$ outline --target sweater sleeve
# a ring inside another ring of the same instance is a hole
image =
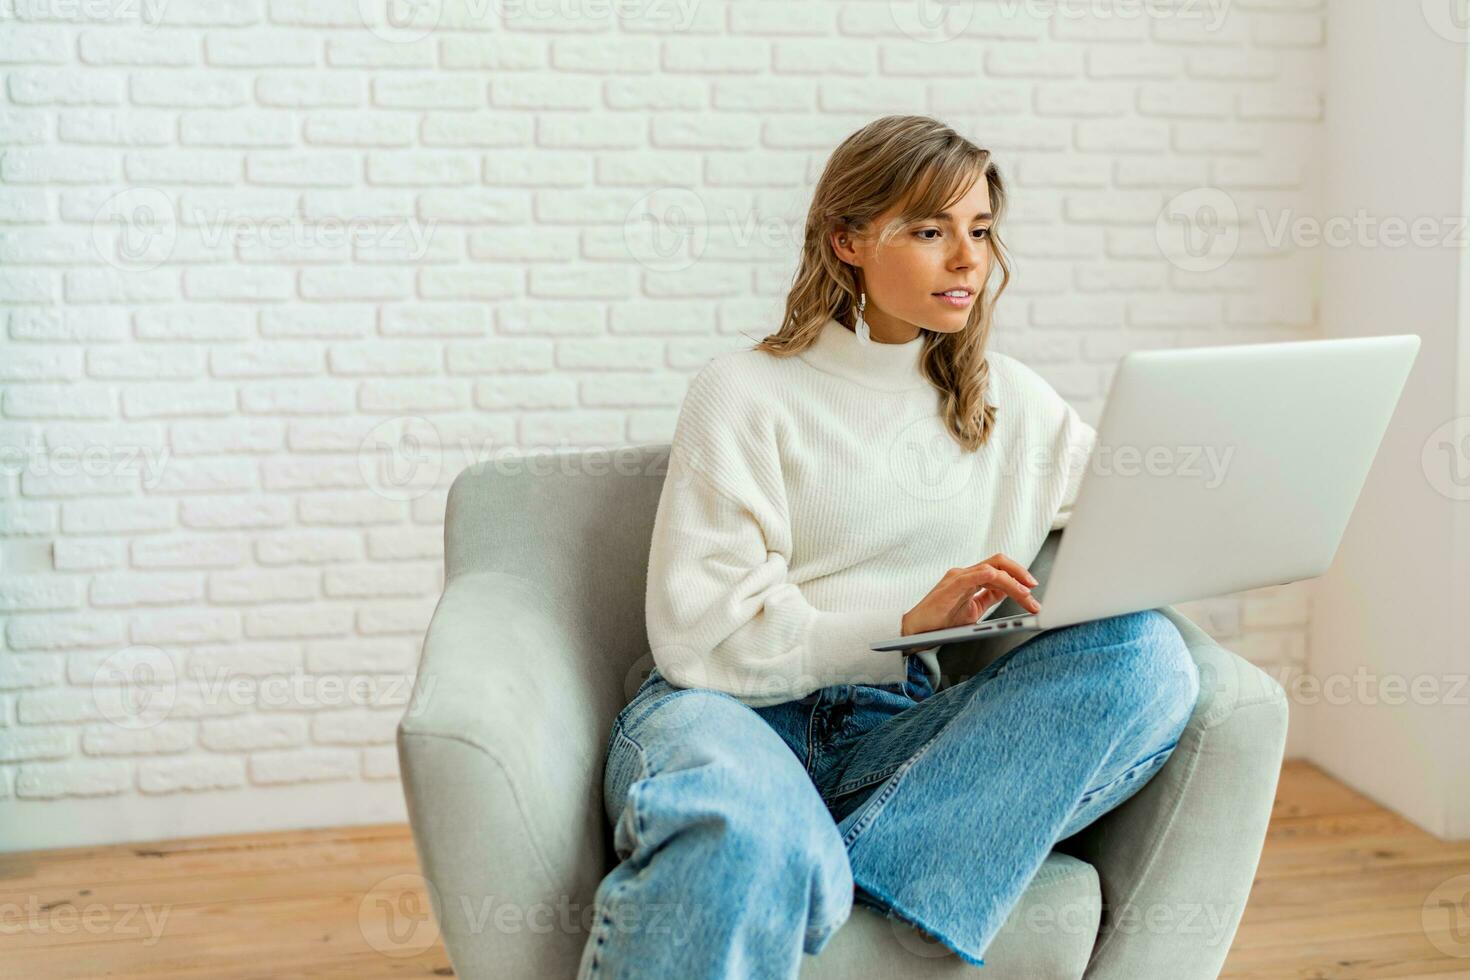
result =
[[[645,613],[653,657],[662,675],[674,686],[718,689],[756,707],[798,699],[822,687],[843,683],[898,683],[906,677],[906,656],[900,651],[878,652],[867,649],[870,642],[899,636],[905,608],[833,610],[815,608],[788,576],[791,540],[774,430],[755,399],[722,371],[718,358],[692,379],[676,425],[650,546]]]

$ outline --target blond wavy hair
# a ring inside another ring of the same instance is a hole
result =
[[[982,177],[988,180],[993,218],[988,238],[994,260],[963,330],[949,334],[922,329],[921,369],[941,396],[945,426],[964,449],[974,451],[986,443],[995,424],[996,407],[984,401],[990,380],[986,355],[994,308],[1011,279],[1010,264],[999,232],[1007,201],[1005,184],[989,153],[939,121],[922,115],[889,115],[873,121],[847,137],[832,154],[816,186],[806,220],[800,262],[786,300],[781,327],[753,347],[778,356],[793,356],[812,345],[829,317],[853,329],[861,284],[860,271],[839,259],[830,243],[833,231],[867,232],[886,209],[902,205],[893,219],[877,230],[879,243],[886,244],[908,223],[935,215],[963,196]],[[989,288],[995,267],[1001,271],[993,294]]]

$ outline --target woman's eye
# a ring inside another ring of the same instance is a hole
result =
[[[924,241],[934,241],[936,236],[940,233],[939,229],[929,228],[916,231],[914,235]],[[990,237],[990,228],[981,228],[974,231],[978,233],[976,237],[982,241]]]

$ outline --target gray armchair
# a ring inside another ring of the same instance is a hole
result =
[[[414,692],[398,729],[397,742],[412,832],[442,938],[458,976],[466,978],[569,978],[574,976],[592,917],[595,888],[615,860],[601,802],[602,764],[611,723],[653,665],[643,621],[646,558],[668,456],[667,443],[610,451],[572,452],[479,463],[458,475],[449,492],[445,526],[447,583],[427,632]],[[1058,842],[987,952],[985,967],[973,968],[906,925],[859,906],[819,956],[803,957],[803,978],[894,977],[1085,978],[1208,980],[1220,972],[1249,894],[1269,818],[1284,749],[1287,713],[1284,691],[1272,677],[1221,647],[1171,607],[1162,609],[1181,630],[1201,671],[1201,697],[1178,746],[1162,770],[1136,795],[1076,835]],[[949,646],[940,651],[945,685],[960,681],[1024,638],[1002,637]],[[1061,531],[1050,534],[1031,569],[1044,586]]]

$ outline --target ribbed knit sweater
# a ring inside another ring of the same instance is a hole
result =
[[[1050,530],[1065,526],[1097,434],[1040,375],[1011,356],[991,350],[988,400],[998,411],[988,443],[967,453],[944,428],[939,392],[920,371],[923,334],[904,344],[862,343],[850,329],[829,318],[813,346],[788,358],[748,349],[719,354],[693,376],[677,419],[651,540],[645,610],[654,663],[671,685],[721,690],[756,708],[798,698],[832,684],[894,684],[906,679],[906,653],[871,651],[867,644],[902,634],[902,618],[954,567],[969,566],[1000,552],[1029,566]],[[934,646],[917,652],[937,691],[941,678]]]

